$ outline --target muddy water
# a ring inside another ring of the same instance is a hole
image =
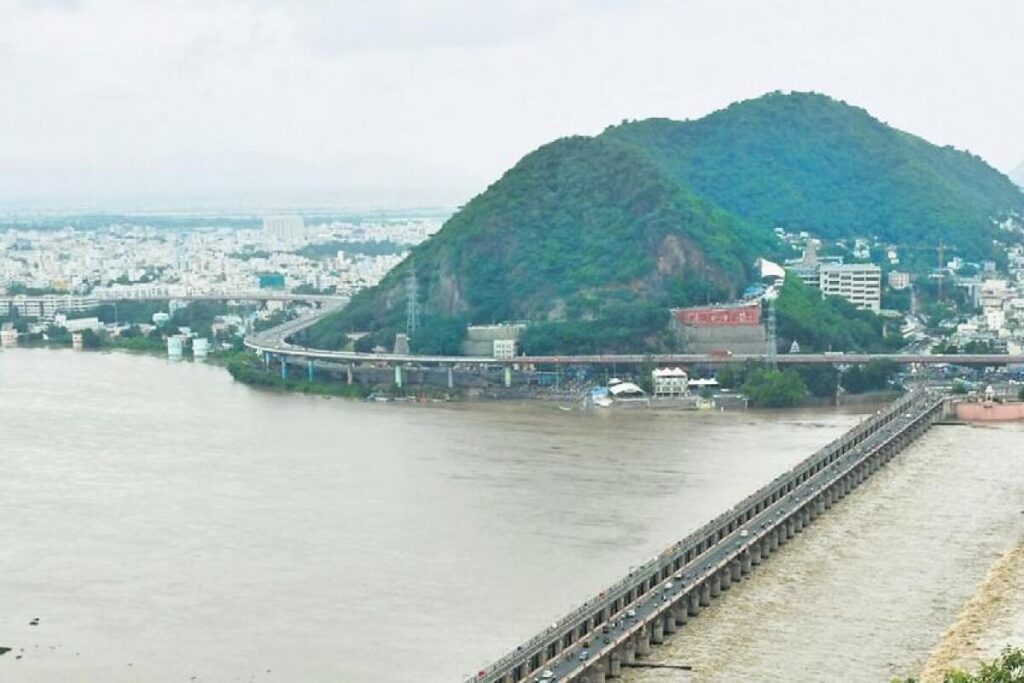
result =
[[[1006,641],[1024,644],[1024,554],[1019,547],[1024,537],[1024,424],[935,428],[756,571],[749,580],[732,590],[655,651],[653,661],[693,665],[690,675],[668,670],[634,670],[624,679],[631,683],[666,681],[887,681],[893,676],[914,674],[927,667],[933,678],[950,665],[971,665],[979,656],[992,657]]]
[[[129,355],[18,350],[0,352],[0,646],[15,648],[0,658],[0,681],[43,683],[202,681],[453,681],[493,660],[565,612],[855,424],[862,415],[831,410],[757,414],[703,414],[656,410],[584,414],[544,405],[382,405],[264,393],[234,383],[222,369]]]

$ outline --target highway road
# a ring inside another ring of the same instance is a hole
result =
[[[491,357],[450,356],[384,353],[378,354],[310,348],[288,342],[288,338],[348,302],[336,301],[314,314],[247,337],[244,344],[253,350],[294,357],[342,362],[380,362],[423,365],[510,365],[637,365],[648,363],[659,365],[685,365],[767,362],[767,355],[753,354],[715,355],[701,354],[624,354],[602,355],[525,356],[502,360]],[[888,354],[862,354],[809,353],[805,354],[779,354],[776,362],[781,365],[812,364],[862,364],[874,360],[890,360],[902,364],[917,363],[922,364],[991,365],[1024,364],[1024,355],[988,354],[945,354],[941,355],[896,353]]]

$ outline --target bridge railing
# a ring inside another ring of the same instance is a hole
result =
[[[810,469],[816,466],[859,437],[872,433],[925,396],[925,390],[913,389],[877,413],[864,420],[840,437],[833,440],[796,465],[727,510],[638,567],[597,596],[573,608],[549,627],[491,664],[469,680],[474,681],[486,680],[496,674],[503,675],[512,667],[527,662],[540,649],[548,644],[553,634],[572,628],[598,610],[623,597],[636,587],[638,581],[646,581],[647,571],[660,572],[671,563],[735,520],[736,515],[786,487]],[[621,604],[619,611],[626,608],[627,604]],[[630,604],[642,596],[638,594]]]

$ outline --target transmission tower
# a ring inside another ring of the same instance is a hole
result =
[[[769,368],[776,369],[777,365],[777,332],[775,306],[775,297],[773,296],[768,298],[768,306],[766,326],[767,346],[766,360]]]
[[[407,337],[412,338],[419,326],[419,317],[418,286],[415,269],[411,268],[406,280],[407,306]]]

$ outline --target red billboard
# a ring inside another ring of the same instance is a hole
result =
[[[674,309],[672,312],[678,322],[685,325],[696,326],[755,326],[760,324],[761,304],[738,306],[710,306],[678,309]]]

